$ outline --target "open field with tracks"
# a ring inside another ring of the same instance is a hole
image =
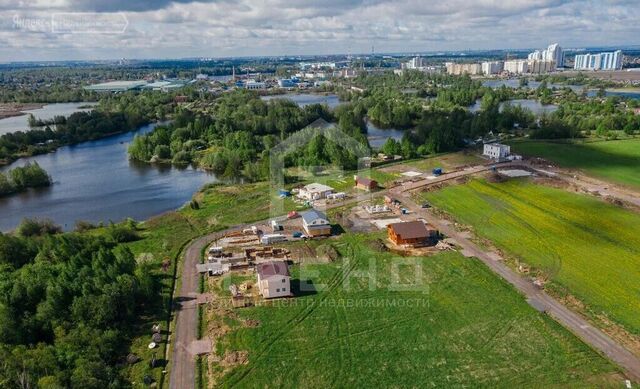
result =
[[[526,180],[513,180],[502,183],[490,183],[479,180],[474,180],[464,185],[454,186],[422,195],[437,207],[454,216],[456,220],[471,227],[478,236],[489,240],[508,255],[540,270],[552,280],[560,293],[568,292],[587,305],[588,312],[596,316],[602,314],[620,324],[633,334],[640,334],[640,237],[640,215],[585,195],[579,195],[552,188],[533,184]]]
[[[376,245],[368,243],[382,235],[357,235],[347,234],[332,243],[344,257],[333,263],[292,266],[293,285],[310,280],[318,291],[302,293],[293,299],[277,301],[267,305],[236,310],[237,317],[223,321],[234,329],[217,343],[217,353],[222,357],[233,352],[247,352],[248,363],[237,365],[216,381],[222,386],[265,387],[478,387],[619,387],[622,381],[612,365],[549,318],[530,307],[518,293],[478,261],[464,258],[453,252],[443,253],[430,257],[397,257],[387,252],[376,251]],[[416,287],[416,269],[420,269],[420,284]],[[221,374],[220,367],[214,363],[211,371]],[[244,326],[248,320],[258,325]],[[373,281],[363,275],[374,276]]]
[[[535,141],[515,142],[511,145],[514,153],[544,158],[566,168],[577,169],[595,177],[610,181],[614,183],[626,185],[632,188],[640,189],[640,139],[592,142],[578,143],[562,143]]]

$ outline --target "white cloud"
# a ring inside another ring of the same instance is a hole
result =
[[[360,52],[368,52],[373,44],[377,51],[415,51],[539,47],[557,41],[566,46],[634,44],[640,33],[640,4],[636,1],[622,0],[437,0],[216,0],[199,2],[162,0],[131,1],[127,0],[67,0],[19,2],[0,0],[0,8],[9,18],[0,21],[0,54],[3,60],[87,58],[215,56],[242,55],[267,55]],[[110,35],[53,34],[49,31],[16,27],[12,20],[15,15],[36,20],[49,18],[51,12],[102,12],[107,13],[124,12],[130,23],[126,33]]]

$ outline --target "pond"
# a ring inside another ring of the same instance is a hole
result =
[[[75,103],[62,103],[48,104],[39,109],[27,110],[23,111],[25,115],[16,116],[0,119],[0,135],[12,132],[23,131],[31,130],[28,124],[28,114],[31,113],[37,118],[45,120],[53,119],[56,116],[68,116],[75,112],[92,110],[86,106],[94,106],[98,103],[92,102],[77,102]]]
[[[499,88],[504,85],[508,87],[515,88],[519,88],[519,79],[497,79],[493,80],[484,80],[482,85],[493,88]],[[635,99],[640,99],[640,93],[635,91],[629,92],[614,90],[606,90],[606,96],[617,96]],[[578,94],[583,92],[585,86],[583,85],[548,84],[549,89],[554,87],[559,89],[564,87],[568,87]],[[541,82],[530,80],[527,87],[531,89],[536,89],[540,86]],[[596,96],[597,90],[593,89],[589,89],[586,96],[592,97]]]
[[[519,99],[515,99],[508,102],[512,105],[518,105],[522,107],[527,108],[532,111],[536,115],[540,115],[543,113],[551,113],[557,110],[558,106],[553,104],[545,105],[536,100]],[[481,106],[481,100],[477,100],[475,104],[469,107],[470,112],[476,112],[480,110]],[[500,106],[501,110],[507,102],[503,102]]]
[[[128,217],[141,220],[178,208],[191,199],[192,194],[206,183],[218,181],[213,174],[191,168],[179,169],[169,166],[158,166],[130,161],[127,155],[127,147],[136,134],[142,134],[150,131],[158,124],[149,124],[134,132],[114,136],[73,146],[61,147],[57,152],[18,160],[12,165],[0,169],[2,171],[15,166],[22,166],[28,161],[37,161],[52,177],[54,184],[48,188],[33,190],[0,199],[0,231],[8,231],[15,228],[24,217],[50,218],[67,230],[73,229],[76,220],[95,222],[119,221]]]
[[[278,98],[288,99],[294,102],[301,107],[312,104],[326,104],[332,109],[342,104],[337,95],[333,94],[325,95],[288,93],[288,94],[268,96],[263,96],[262,99],[266,101]],[[371,146],[375,148],[379,148],[385,143],[388,138],[393,138],[401,141],[404,131],[396,129],[383,129],[378,127],[368,120],[366,120],[367,132],[367,137]]]
[[[371,121],[367,120],[366,122],[367,130],[367,136],[370,146],[374,148],[379,148],[383,146],[387,139],[392,138],[398,141],[402,139],[404,132],[403,130],[393,129],[383,129],[378,127],[374,125]]]
[[[295,102],[298,106],[303,107],[313,104],[325,104],[332,109],[336,107],[342,103],[337,95],[333,94],[323,95],[319,94],[301,93],[287,93],[287,94],[264,96],[261,97],[262,100],[267,101],[275,99],[287,99]]]

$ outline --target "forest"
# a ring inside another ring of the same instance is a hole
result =
[[[129,385],[120,374],[118,366],[125,363],[131,337],[132,325],[143,312],[147,303],[157,296],[157,283],[146,264],[137,264],[131,252],[126,248],[117,245],[119,235],[107,233],[102,236],[76,233],[59,234],[59,229],[49,224],[26,220],[17,230],[15,235],[0,235],[0,362],[0,387],[93,388],[122,387]]]

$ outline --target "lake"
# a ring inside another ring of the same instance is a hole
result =
[[[28,161],[37,161],[52,177],[54,183],[51,187],[0,198],[0,231],[8,231],[15,228],[24,217],[50,218],[68,230],[73,229],[77,220],[96,222],[112,220],[116,222],[128,217],[141,220],[178,208],[191,199],[193,193],[206,183],[218,181],[213,174],[191,168],[180,169],[169,166],[157,166],[131,161],[127,157],[127,146],[136,134],[141,134],[151,131],[157,124],[151,124],[133,132],[114,136],[98,140],[60,148],[57,152],[19,160],[0,171],[16,166],[22,166]]]
[[[540,115],[543,113],[551,113],[557,110],[558,106],[552,104],[546,105],[541,104],[538,100],[518,99],[510,100],[509,103],[514,106],[517,105],[521,106],[530,110],[536,115]],[[477,100],[475,104],[469,107],[470,112],[476,112],[480,110],[481,106],[481,100]],[[499,107],[502,108],[506,102],[502,102]]]
[[[92,108],[80,108],[89,105],[94,106],[98,103],[92,102],[79,102],[75,103],[58,103],[45,105],[41,108],[32,110],[26,110],[24,115],[9,117],[0,120],[0,135],[12,132],[31,130],[28,124],[28,114],[31,113],[37,118],[45,120],[53,119],[56,116],[68,116],[75,112],[82,111],[88,111]]]
[[[337,95],[333,94],[323,95],[319,94],[291,93],[287,93],[287,94],[264,96],[261,97],[262,100],[267,101],[275,99],[287,99],[295,102],[298,106],[302,107],[313,104],[325,104],[332,109],[336,107],[342,103]]]
[[[312,104],[327,104],[332,109],[344,103],[339,100],[338,95],[332,94],[326,95],[289,93],[287,94],[267,96],[262,96],[261,98],[266,101],[279,98],[291,100],[301,107]],[[404,131],[395,129],[383,129],[376,126],[368,120],[366,121],[367,131],[367,137],[371,146],[378,148],[384,144],[388,138],[393,138],[401,141]]]
[[[497,79],[493,80],[484,80],[482,85],[493,88],[499,88],[504,85],[508,87],[515,88],[519,87],[519,79]],[[612,91],[608,90],[606,92],[606,96],[617,96],[635,99],[640,99],[640,93],[635,92]],[[584,90],[585,86],[581,85],[550,84],[549,84],[548,85],[549,89],[555,87],[559,89],[564,87],[568,87],[578,94]],[[540,86],[541,82],[530,80],[527,87],[531,89],[536,89]],[[592,97],[596,96],[597,90],[593,89],[589,89],[586,96]]]
[[[483,85],[492,88],[499,88],[505,86],[512,88],[519,88],[519,79],[496,79],[494,80],[487,80],[483,81]],[[548,83],[548,88],[552,88],[554,87],[558,89],[565,87],[568,87],[576,92],[582,92],[585,86],[578,85],[574,85],[556,84]],[[540,86],[541,82],[529,80],[527,88],[532,89],[536,89]]]

